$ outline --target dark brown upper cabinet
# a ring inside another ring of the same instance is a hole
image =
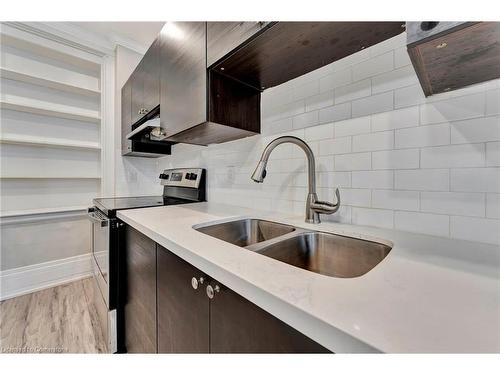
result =
[[[212,69],[258,90],[262,90],[275,86],[302,75],[392,37],[404,31],[404,22],[274,22],[241,46],[214,65]]]
[[[270,22],[262,22],[207,22],[207,67],[209,67],[233,50],[242,44],[254,35],[272,23]]]
[[[130,77],[131,83],[131,108],[132,124],[134,124],[160,104],[160,82],[159,59],[159,44],[156,39],[146,53]]]
[[[140,126],[149,119],[159,115],[160,93],[160,44],[157,38],[152,44],[122,89],[122,109],[121,113],[122,119],[122,155],[132,156],[155,157],[163,156],[171,153],[171,143],[167,142],[151,140],[150,135],[146,132],[133,139],[128,139],[127,136],[133,130]]]
[[[500,77],[500,22],[438,22],[407,22],[407,42],[408,52],[424,92],[426,96],[462,88],[471,85]]]
[[[161,126],[167,134],[166,141],[206,145],[213,143],[220,143],[260,133],[260,91],[229,78],[217,74],[213,75],[207,68],[207,24],[203,22],[168,22],[160,33],[160,63],[161,69],[160,76],[161,98],[160,102],[161,114]]]

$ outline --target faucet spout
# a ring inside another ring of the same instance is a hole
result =
[[[262,155],[251,177],[255,182],[262,183],[266,175],[266,168],[270,154],[279,145],[285,143],[291,143],[297,145],[305,152],[308,163],[308,195],[306,201],[306,222],[311,223],[319,223],[320,219],[319,214],[331,214],[337,211],[340,206],[340,195],[338,189],[336,190],[337,202],[335,204],[318,200],[316,192],[316,184],[315,161],[314,155],[310,147],[304,141],[299,138],[291,136],[284,136],[275,139],[268,144],[264,150]]]

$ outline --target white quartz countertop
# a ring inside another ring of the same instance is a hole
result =
[[[500,250],[497,246],[396,231],[327,222],[317,225],[304,223],[303,217],[288,217],[282,214],[270,213],[239,207],[207,203],[190,204],[119,211],[117,217],[223,284],[336,353],[369,352],[500,352]],[[345,279],[325,276],[297,268],[209,236],[195,230],[193,226],[216,221],[222,222],[242,217],[262,218],[305,228],[369,239],[376,239],[393,244],[392,250],[380,264],[361,277]]]

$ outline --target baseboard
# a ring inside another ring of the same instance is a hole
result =
[[[87,277],[92,276],[91,261],[91,254],[85,254],[68,258],[2,271],[0,273],[0,301],[59,285]]]

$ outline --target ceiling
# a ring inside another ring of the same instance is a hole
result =
[[[80,27],[91,33],[96,34],[100,37],[114,42],[127,41],[131,42],[139,46],[145,50],[150,46],[161,29],[165,22],[70,22],[74,26]]]

